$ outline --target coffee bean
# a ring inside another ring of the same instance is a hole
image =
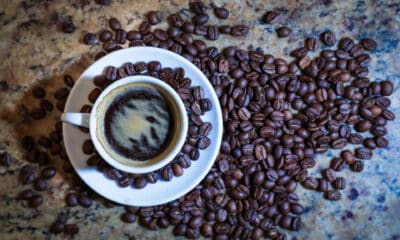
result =
[[[311,51],[315,51],[318,47],[318,39],[313,37],[308,37],[310,38],[306,38],[305,42],[304,47],[308,49],[307,50]]]
[[[42,178],[49,179],[55,176],[56,172],[56,171],[55,167],[49,166],[51,167],[47,167],[43,169],[42,170],[40,175]]]
[[[194,1],[189,3],[189,9],[194,13],[199,14],[203,14],[205,12],[206,8],[206,7],[202,1]]]
[[[337,178],[332,182],[332,186],[336,189],[341,190],[345,189],[346,185],[346,181],[343,177],[339,177]]]
[[[71,207],[78,205],[78,195],[75,193],[69,193],[68,195],[67,193],[66,200],[66,204]]]
[[[207,237],[212,237],[213,235],[213,228],[211,224],[207,223],[203,223],[200,229],[200,232],[202,236]]]
[[[246,36],[249,30],[249,28],[247,26],[243,25],[236,25],[231,28],[230,36],[231,35],[237,37],[239,37]]]
[[[44,98],[46,94],[45,89],[42,88],[42,87],[36,86],[38,87],[34,87],[32,90],[32,95],[35,97],[41,99],[39,98]]]
[[[35,108],[31,111],[30,115],[32,119],[37,120],[43,119],[45,117],[46,113],[42,108]]]
[[[266,12],[263,18],[264,18],[265,23],[272,24],[273,24],[277,23],[281,21],[281,17],[279,13],[275,11],[270,11]]]
[[[321,36],[321,40],[325,45],[329,46],[331,46],[335,45],[336,41],[336,37],[334,33],[331,31],[328,30],[326,31],[322,33],[321,32],[320,38]]]
[[[61,30],[65,33],[73,33],[76,29],[76,28],[73,22],[72,23],[72,18],[67,20],[66,20],[61,23]]]
[[[93,89],[89,94],[88,97],[89,102],[94,103],[97,99],[101,92],[102,91],[98,88]]]
[[[121,220],[127,223],[133,223],[135,222],[137,218],[135,214],[128,212],[126,212],[121,215]]]
[[[336,179],[336,172],[335,174],[334,170],[327,168],[329,169],[324,169],[323,173],[324,177],[327,181],[332,182]]]
[[[381,83],[380,81],[381,89],[381,94],[384,96],[388,96],[392,94],[393,92],[394,86],[393,88],[393,83],[390,81],[382,81]]]
[[[386,137],[381,136],[380,137],[376,137],[375,140],[376,146],[380,148],[385,148],[387,147],[389,143],[388,139],[384,138]]]
[[[291,29],[287,27],[281,27],[276,30],[277,32],[278,37],[282,38],[287,37],[291,34]]]
[[[214,8],[214,13],[217,18],[222,19],[227,19],[229,16],[229,12],[226,8],[222,7],[218,7]]]
[[[79,195],[78,201],[80,205],[86,208],[90,207],[92,205],[92,201],[89,197],[82,195],[80,197]]]
[[[43,202],[43,197],[40,195],[34,195],[30,198],[29,203],[30,207],[35,208],[39,207]]]
[[[101,31],[99,35],[99,37],[100,41],[105,43],[106,42],[107,42],[112,39],[113,35],[111,31],[105,29]]]
[[[34,192],[30,189],[27,189],[23,191],[18,195],[18,198],[24,200],[28,200],[34,196]]]
[[[350,165],[350,169],[354,172],[361,172],[364,168],[364,163],[361,161],[358,160],[354,161],[354,163]]]
[[[199,149],[203,150],[207,148],[209,148],[207,147],[211,144],[211,140],[208,137],[204,136],[203,136],[198,143],[198,145]]]
[[[87,154],[88,155],[93,154],[94,150],[94,148],[93,144],[91,140],[87,140],[83,143],[82,147],[83,153]]]
[[[208,26],[207,31],[207,38],[210,40],[217,40],[219,36],[219,32],[218,27],[214,26]]]
[[[34,183],[34,186],[35,190],[39,191],[43,191],[47,189],[47,181],[45,179],[41,178],[37,178]]]
[[[149,13],[148,11],[147,18],[148,20],[151,25],[155,25],[161,22],[159,15],[160,14],[156,11],[150,11]]]
[[[307,178],[303,183],[302,181],[302,186],[307,189],[313,190],[317,189],[318,185],[318,180],[314,178],[308,177]]]
[[[96,36],[92,33],[86,33],[84,37],[83,38],[83,42],[88,45],[91,45],[95,44],[96,40]]]
[[[118,19],[117,19],[113,17],[108,20],[109,26],[111,29],[115,31],[121,29],[121,24]]]
[[[53,110],[54,106],[51,102],[46,99],[41,99],[40,101],[40,105],[41,109],[45,111],[50,112]]]
[[[341,198],[341,193],[337,190],[330,190],[324,193],[326,194],[324,195],[327,200],[336,201],[340,200]]]
[[[372,39],[368,38],[364,38],[360,40],[360,43],[364,49],[368,51],[372,51],[376,50],[377,46],[377,43]]]
[[[372,151],[370,149],[362,147],[360,147],[355,149],[355,157],[357,157],[357,158],[365,160],[373,158],[372,157]]]
[[[69,89],[64,87],[57,89],[54,94],[54,97],[59,100],[62,100],[67,98],[69,94]]]

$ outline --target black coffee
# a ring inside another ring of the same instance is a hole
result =
[[[104,109],[103,134],[104,139],[107,144],[103,144],[107,152],[111,151],[122,157],[132,160],[139,161],[144,161],[155,157],[161,153],[165,148],[171,133],[172,123],[173,117],[169,108],[167,100],[164,97],[153,85],[142,84],[133,84],[123,87],[123,89],[117,88],[109,99],[110,100]]]

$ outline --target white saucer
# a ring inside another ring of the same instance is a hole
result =
[[[200,70],[190,62],[184,58],[172,52],[162,49],[151,47],[133,47],[113,52],[101,58],[84,71],[72,89],[65,106],[65,112],[79,112],[82,105],[89,104],[87,97],[89,92],[95,87],[92,80],[96,76],[101,75],[105,67],[110,66],[119,67],[128,62],[134,63],[141,61],[147,62],[152,61],[159,61],[163,68],[168,67],[174,68],[181,67],[185,69],[185,77],[191,78],[192,82],[192,86],[202,86],[203,88],[205,97],[210,99],[212,104],[212,109],[202,116],[203,121],[207,121],[212,123],[212,130],[209,135],[211,142],[210,146],[206,150],[200,151],[200,156],[198,160],[191,162],[191,167],[184,170],[184,174],[179,177],[173,177],[171,181],[164,181],[160,180],[153,184],[148,184],[144,189],[136,189],[132,187],[120,188],[115,181],[108,179],[100,172],[94,168],[87,166],[86,161],[89,156],[84,154],[81,149],[84,141],[90,138],[89,134],[83,133],[77,127],[63,122],[63,135],[65,147],[70,160],[77,173],[86,184],[99,194],[115,202],[126,205],[139,206],[151,206],[166,203],[174,200],[182,196],[197,186],[210,170],[216,158],[219,151],[222,138],[223,127],[221,110],[218,99],[212,86],[208,80]]]

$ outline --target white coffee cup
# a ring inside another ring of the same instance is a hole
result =
[[[75,113],[69,112],[63,113],[61,117],[62,121],[79,126],[89,128],[90,136],[94,146],[101,157],[110,165],[120,170],[131,173],[147,173],[161,168],[173,160],[180,151],[185,141],[188,128],[188,119],[185,107],[181,99],[175,90],[170,86],[161,80],[148,76],[139,75],[137,76],[131,76],[116,81],[104,89],[95,102],[90,113]],[[100,123],[104,121],[98,121],[98,110],[101,105],[111,101],[112,100],[106,98],[116,89],[134,83],[151,85],[158,89],[163,96],[167,101],[167,103],[174,120],[171,135],[164,149],[155,157],[142,162],[130,160],[128,161],[123,161],[113,158],[103,145],[98,135]]]

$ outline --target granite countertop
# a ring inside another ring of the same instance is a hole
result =
[[[70,74],[75,80],[92,61],[99,49],[99,45],[88,46],[81,43],[85,31],[95,32],[107,25],[107,18],[114,16],[120,19],[125,29],[135,29],[142,19],[143,14],[151,10],[161,10],[164,16],[188,6],[185,0],[135,0],[114,0],[110,6],[101,6],[87,0],[64,1],[60,0],[0,0],[0,152],[7,151],[13,156],[15,162],[9,167],[0,166],[0,239],[61,239],[69,237],[61,234],[56,236],[48,233],[48,226],[59,216],[80,226],[76,239],[126,239],[133,234],[138,239],[172,239],[171,230],[149,231],[135,224],[126,224],[119,219],[124,207],[119,206],[110,208],[108,203],[98,198],[90,208],[66,207],[64,198],[67,191],[76,179],[62,171],[62,160],[54,159],[59,170],[56,176],[49,181],[49,189],[43,193],[45,202],[37,209],[28,208],[23,202],[15,200],[17,194],[28,187],[19,184],[18,174],[22,167],[28,164],[19,143],[20,137],[28,133],[34,136],[49,132],[49,127],[60,118],[60,112],[55,109],[46,121],[32,121],[27,124],[21,105],[31,106],[34,102],[29,91],[36,85],[46,86],[47,95],[52,95],[55,89],[61,85],[64,74]],[[390,145],[385,149],[380,149],[375,152],[373,159],[366,163],[364,171],[358,175],[347,169],[339,174],[348,180],[347,188],[342,191],[343,198],[336,202],[325,201],[321,194],[298,187],[297,192],[306,211],[302,216],[303,228],[298,232],[287,232],[290,240],[295,236],[300,239],[400,239],[400,144],[400,83],[400,2],[395,0],[305,1],[247,1],[243,0],[229,1],[216,0],[215,5],[223,5],[230,10],[230,18],[226,22],[250,25],[250,31],[247,38],[222,37],[211,44],[220,47],[237,44],[245,48],[261,48],[275,56],[290,59],[289,52],[302,44],[305,37],[314,36],[327,29],[332,30],[338,37],[349,36],[358,40],[364,37],[371,37],[378,42],[378,50],[371,54],[372,58],[368,77],[377,81],[389,79],[394,82],[395,92],[390,98],[392,102],[391,109],[397,116],[397,120],[388,123]],[[278,9],[285,17],[279,25],[266,25],[260,20],[265,10]],[[59,23],[70,15],[77,28],[71,35],[59,31]],[[294,31],[288,39],[276,39],[275,28],[282,25],[288,26]],[[319,156],[315,172],[329,164],[326,160],[336,153],[331,151],[325,156]],[[212,17],[211,22],[218,21]]]

